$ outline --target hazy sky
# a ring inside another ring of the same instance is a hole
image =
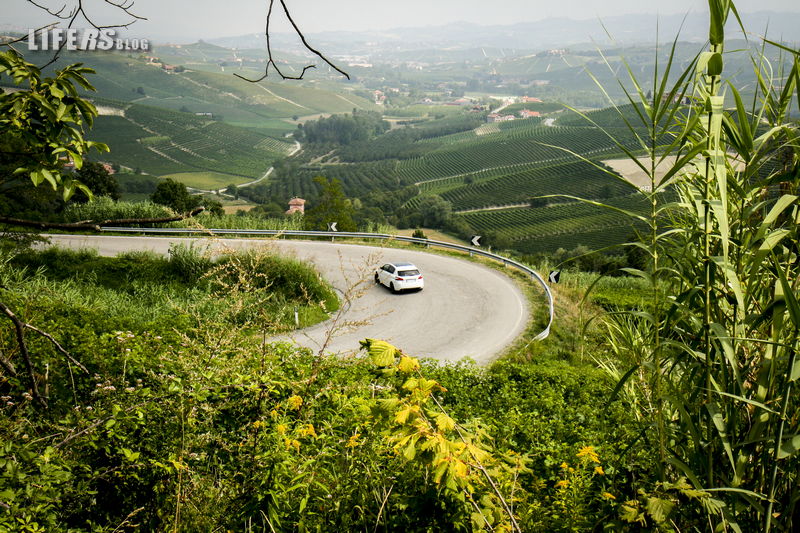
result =
[[[451,0],[286,0],[295,19],[306,33],[328,30],[380,30],[398,27],[437,25],[460,21],[482,24],[509,24],[539,20],[550,17],[585,19],[632,13],[668,14],[707,11],[707,2],[702,0],[677,0],[663,1],[641,0]],[[262,32],[268,0],[135,0],[133,12],[150,20],[137,22],[129,31],[132,35],[170,40],[222,37]],[[51,20],[25,0],[1,0],[3,15],[0,24],[24,28],[36,27]],[[741,12],[750,12],[766,10],[800,12],[800,0],[740,0],[735,3]],[[102,8],[103,0],[83,0],[97,16],[97,24],[111,24],[123,21],[124,17],[108,15]],[[36,0],[60,8],[64,3],[71,4],[76,0]],[[87,27],[85,21],[77,27]]]

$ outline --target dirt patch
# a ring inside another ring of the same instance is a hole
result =
[[[622,176],[631,183],[642,189],[649,190],[651,185],[650,179],[644,171],[632,160],[627,158],[602,161]],[[676,156],[669,156],[659,163],[655,171],[656,183],[660,183],[664,176],[673,166],[677,158]],[[647,169],[650,165],[650,158],[639,158],[639,162]]]
[[[223,211],[224,209],[225,214],[235,214],[240,210],[245,212],[249,211],[255,207],[255,205],[228,205],[223,207]]]

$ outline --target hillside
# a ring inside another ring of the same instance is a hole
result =
[[[156,176],[172,175],[179,178],[183,172],[211,172],[219,175],[219,188],[231,183],[243,183],[261,177],[275,160],[285,156],[294,148],[294,144],[275,139],[254,131],[186,113],[164,110],[136,104],[124,107],[123,116],[99,116],[91,134],[92,138],[107,143],[112,151],[102,156],[104,160]]]
[[[610,175],[613,171],[601,162],[622,152],[608,134],[576,114],[561,111],[539,118],[473,126],[470,111],[458,115],[425,121],[381,135],[368,142],[332,148],[307,146],[290,173],[280,174],[269,185],[272,195],[314,197],[317,188],[312,179],[319,175],[340,180],[344,190],[349,196],[368,197],[388,191],[413,191],[396,214],[401,217],[415,212],[425,197],[439,197],[448,202],[456,215],[475,234],[499,236],[506,246],[525,253],[552,251],[560,247],[574,248],[579,245],[598,248],[622,242],[634,233],[634,228],[615,214],[563,198],[535,199],[546,195],[570,195],[605,201],[633,211],[643,209],[643,204],[629,197],[634,189]],[[636,141],[613,112],[599,111],[590,115],[625,145],[634,149]]]

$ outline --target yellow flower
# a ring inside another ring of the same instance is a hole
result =
[[[308,424],[305,428],[300,429],[299,432],[301,436],[310,436],[317,437],[314,426],[312,424]]]
[[[265,425],[263,421],[259,420],[257,420],[252,424],[253,428],[258,429],[264,426]]]
[[[599,463],[600,461],[599,457],[595,450],[593,446],[585,446],[578,451],[577,457],[588,457],[591,461]]]
[[[614,495],[608,492],[603,492],[602,494],[603,498],[610,500],[614,500],[616,499]]]
[[[276,427],[276,431],[280,434],[282,435],[285,434],[288,428],[287,427],[285,424],[278,424]]]
[[[295,410],[299,410],[303,403],[303,399],[299,396],[293,395],[288,398],[287,403],[289,409]]]
[[[297,440],[286,438],[284,441],[285,445],[287,449],[294,447],[296,451],[299,451],[301,444],[298,440]]]
[[[568,464],[566,462],[562,462],[562,464],[560,466],[561,469],[566,470],[569,468]]]
[[[361,445],[362,443],[359,442],[360,433],[355,433],[355,434],[351,436],[345,446],[349,448],[353,448]]]
[[[278,413],[277,410],[273,409],[269,412],[270,416],[273,420],[277,418],[278,417]]]
[[[597,466],[595,467],[594,472],[595,474],[600,475],[604,475],[605,473],[602,467],[603,466]]]
[[[569,483],[569,481],[565,480],[560,480],[555,484],[556,488],[564,488],[568,487]]]

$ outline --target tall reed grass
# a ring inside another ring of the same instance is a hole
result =
[[[628,128],[641,140],[636,153],[620,146],[650,179],[650,187],[636,190],[650,203],[649,217],[623,212],[648,228],[633,245],[646,252],[648,267],[626,270],[649,283],[652,306],[621,316],[616,313],[606,320],[612,357],[599,362],[620,381],[614,392],[628,399],[648,426],[642,437],[659,459],[658,480],[668,482],[684,478],[704,494],[699,508],[682,513],[684,519],[697,512],[715,530],[752,531],[797,531],[800,508],[800,400],[794,386],[800,375],[800,361],[797,357],[800,308],[798,300],[800,227],[800,149],[798,124],[788,119],[795,97],[800,105],[799,51],[783,47],[789,54],[786,70],[775,72],[760,54],[752,58],[757,87],[752,101],[746,104],[738,89],[724,80],[724,30],[727,20],[739,16],[732,1],[710,0],[709,50],[699,53],[691,67],[676,75],[672,72],[675,44],[665,65],[657,65],[651,82],[640,82],[628,68],[631,89],[626,93],[638,116],[633,120],[620,113]],[[656,178],[655,168],[675,157],[662,181]],[[677,193],[678,201],[663,203],[658,193],[670,189]]]

